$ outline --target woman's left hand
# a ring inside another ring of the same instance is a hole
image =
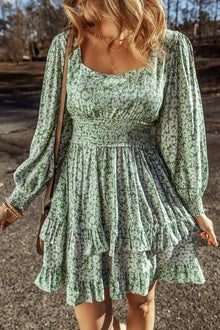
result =
[[[194,218],[198,224],[201,230],[200,231],[197,235],[198,236],[203,238],[204,239],[208,239],[208,245],[212,245],[218,246],[218,244],[214,230],[213,223],[204,213],[198,216],[194,216]]]

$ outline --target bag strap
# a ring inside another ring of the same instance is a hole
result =
[[[58,167],[58,154],[60,142],[60,138],[61,134],[63,117],[65,104],[66,94],[66,84],[67,80],[68,64],[68,59],[69,55],[71,52],[73,39],[74,35],[74,31],[72,27],[71,29],[68,38],[65,55],[64,66],[62,84],[61,96],[60,101],[59,112],[57,124],[56,135],[55,139],[54,156],[54,169],[56,170]],[[42,201],[42,213],[44,213],[45,202],[48,201],[46,200],[51,201],[53,195],[54,189],[54,184],[55,174],[54,174],[49,181],[44,199]]]

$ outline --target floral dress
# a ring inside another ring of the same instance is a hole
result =
[[[206,137],[202,102],[196,74],[192,44],[182,32],[167,29],[164,46],[165,54],[162,60],[152,56],[152,68],[143,67],[119,74],[106,74],[93,70],[82,63],[81,47],[76,48],[69,57],[67,84],[67,95],[63,120],[58,161],[59,176],[49,212],[41,231],[41,237],[44,241],[43,265],[35,281],[37,287],[49,293],[57,292],[62,284],[66,286],[67,304],[74,306],[87,302],[104,301],[104,288],[109,287],[110,295],[113,300],[125,299],[127,292],[143,295],[147,295],[150,285],[158,279],[169,282],[203,284],[205,280],[201,267],[197,258],[195,240],[200,228],[193,217],[204,213],[202,198],[208,181],[208,163]],[[25,211],[35,197],[45,190],[54,170],[54,146],[60,98],[63,68],[68,32],[63,32],[55,35],[48,52],[42,89],[37,127],[31,144],[29,157],[14,172],[15,189],[6,199]],[[151,138],[151,129],[155,126],[155,143]]]

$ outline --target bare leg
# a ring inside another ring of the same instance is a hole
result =
[[[81,330],[121,330],[119,323],[115,317],[113,317],[112,310],[112,301],[109,294],[109,288],[105,288],[105,301],[101,302],[94,301],[93,303],[84,303],[79,305],[74,308],[76,316],[80,329]]]
[[[149,287],[149,291],[146,296],[142,296],[137,294],[127,293],[126,296],[128,304],[127,321],[127,330],[153,330],[154,328],[155,316],[155,289],[157,280]]]

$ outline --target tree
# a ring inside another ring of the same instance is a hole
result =
[[[178,25],[179,12],[180,8],[180,0],[176,0],[176,8],[175,12],[176,10],[175,24],[176,28]]]
[[[219,9],[219,0],[215,0],[215,7],[214,5],[215,10],[214,17],[213,32],[214,42],[217,43],[217,21]]]
[[[171,6],[172,0],[167,0],[167,20],[169,24],[170,22],[170,18],[171,10]]]
[[[16,12],[16,13],[11,15],[7,17],[7,25],[10,25],[10,29],[8,29],[7,34],[7,41],[8,51],[9,57],[13,58],[18,63],[22,60],[23,56],[24,53],[27,47],[27,33],[26,22],[26,18],[22,11],[18,8],[17,7]]]

